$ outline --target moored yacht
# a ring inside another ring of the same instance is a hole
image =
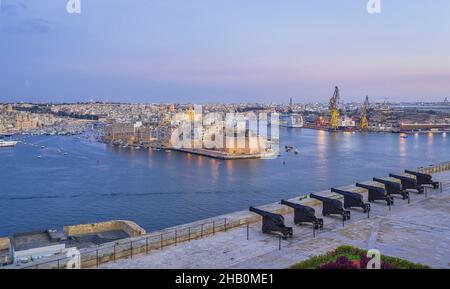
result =
[[[0,138],[0,147],[13,147],[19,142],[17,141],[13,141],[1,140]]]

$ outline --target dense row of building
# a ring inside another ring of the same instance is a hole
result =
[[[105,127],[104,141],[120,145],[139,145],[172,148],[178,148],[198,150],[209,150],[230,155],[257,154],[266,151],[268,147],[267,143],[268,139],[266,134],[261,134],[255,129],[249,127],[250,118],[246,118],[246,113],[240,113],[239,116],[243,118],[231,124],[227,121],[225,113],[215,113],[214,115],[217,119],[209,125],[205,125],[204,119],[207,115],[202,112],[195,113],[191,108],[184,112],[177,112],[169,106],[166,110],[159,110],[159,114],[150,121],[137,121],[133,123],[112,122]],[[243,124],[239,130],[238,128],[239,124]]]
[[[10,104],[0,104],[0,132],[13,132],[33,130],[67,121],[71,117],[62,117],[61,115],[71,116],[76,115],[95,116],[99,122],[107,124],[105,132],[105,141],[120,142],[130,144],[152,144],[170,147],[172,131],[177,128],[181,120],[176,115],[185,113],[194,106],[190,104],[154,104],[102,103],[91,102],[89,103],[49,104],[40,105],[40,113],[33,113],[31,108],[36,105],[23,103],[14,105]],[[441,103],[422,103],[402,104],[372,103],[367,108],[368,131],[384,131],[388,132],[400,130],[403,124],[450,124],[450,107],[448,100]],[[306,127],[323,128],[329,127],[330,115],[328,105],[324,103],[297,104],[292,101],[288,104],[266,104],[250,103],[228,104],[212,103],[203,105],[203,113],[243,113],[251,111],[265,113],[277,112],[282,115],[292,113],[301,114]],[[338,126],[357,130],[361,125],[360,103],[340,103],[339,107],[340,117],[338,121]]]
[[[48,126],[52,126],[56,124],[60,119],[56,118],[52,115],[48,114],[36,114],[25,112],[15,110],[12,104],[2,105],[0,103],[0,133],[10,133],[28,131],[37,129]]]

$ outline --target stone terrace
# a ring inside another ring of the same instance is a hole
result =
[[[252,223],[249,228],[249,240],[247,240],[247,226],[241,226],[200,239],[152,251],[148,255],[142,254],[129,259],[118,260],[114,263],[102,264],[99,268],[285,268],[310,257],[332,250],[341,245],[348,244],[367,249],[379,249],[382,254],[403,258],[411,261],[428,265],[435,268],[450,268],[450,171],[433,175],[435,179],[444,183],[443,191],[428,189],[428,197],[411,192],[411,205],[397,197],[391,212],[384,202],[372,204],[371,219],[360,211],[352,209],[352,219],[343,226],[340,218],[324,217],[325,229],[321,231],[313,239],[311,226],[305,225],[300,227],[294,225],[292,212],[285,214],[286,225],[294,227],[294,238],[281,241],[281,250],[279,250],[279,240],[277,236],[262,234],[261,229],[261,222]],[[315,204],[316,216],[321,216],[321,205]]]

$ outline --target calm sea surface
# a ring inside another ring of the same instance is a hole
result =
[[[247,209],[249,205],[259,205],[316,191],[370,179],[374,176],[384,176],[391,172],[400,172],[405,168],[412,168],[450,160],[450,136],[440,134],[430,135],[426,134],[401,138],[396,134],[331,133],[306,129],[289,129],[282,128],[280,132],[282,147],[286,144],[292,144],[299,150],[299,154],[282,152],[281,157],[274,160],[250,160],[226,161],[176,152],[171,152],[117,148],[71,136],[32,136],[24,138],[26,144],[19,144],[14,148],[0,148],[0,236],[26,231],[53,228],[60,229],[64,225],[85,223],[116,219],[133,220],[149,231],[193,221],[229,212]]]

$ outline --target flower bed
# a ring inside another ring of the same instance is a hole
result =
[[[335,250],[322,255],[315,256],[309,259],[292,266],[291,269],[363,269],[367,268],[367,264],[370,259],[366,256],[368,251],[350,246],[340,246]],[[420,264],[413,263],[399,258],[381,255],[381,269],[429,269],[430,267]]]

